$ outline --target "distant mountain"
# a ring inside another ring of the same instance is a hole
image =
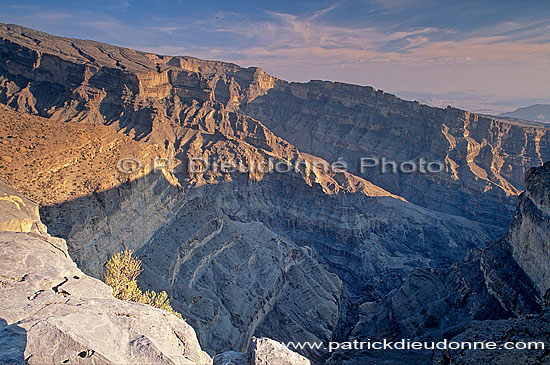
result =
[[[536,104],[525,107],[519,108],[512,112],[503,113],[498,116],[516,118],[531,121],[535,121],[539,122],[550,123],[550,104]]]

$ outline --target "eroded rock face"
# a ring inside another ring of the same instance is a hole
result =
[[[545,295],[550,287],[550,265],[548,264],[550,256],[550,163],[545,163],[543,167],[533,168],[526,174],[526,191],[519,197],[519,203],[506,238],[513,248],[513,255],[519,264],[532,279],[541,295]]]
[[[14,126],[9,148],[0,150],[17,160],[23,152],[27,167],[23,171],[19,165],[5,165],[6,177],[20,188],[33,193],[43,203],[42,214],[52,233],[67,239],[70,253],[85,272],[99,278],[109,256],[125,248],[134,249],[144,264],[140,285],[157,291],[168,290],[174,306],[196,329],[205,350],[212,354],[233,349],[246,351],[251,335],[268,336],[280,341],[327,341],[349,326],[348,309],[357,301],[374,300],[388,293],[413,269],[447,264],[461,259],[467,250],[478,246],[480,238],[490,238],[486,227],[460,217],[436,213],[408,202],[365,180],[344,172],[325,172],[307,168],[319,158],[302,153],[295,147],[275,136],[257,121],[241,117],[242,123],[212,124],[210,132],[195,133],[191,143],[180,149],[179,156],[218,157],[250,167],[272,158],[303,166],[301,170],[278,174],[253,171],[243,174],[206,171],[191,174],[180,164],[170,171],[155,171],[148,165],[133,176],[116,173],[117,156],[128,155],[143,159],[155,156],[149,144],[135,141],[100,128],[107,145],[98,142],[86,148],[63,141],[63,136],[75,130],[85,136],[97,127],[56,122],[4,110],[5,129]],[[32,150],[22,150],[32,136],[34,125],[45,131],[56,126],[57,135],[44,135],[51,143],[58,141],[55,154],[49,153],[46,144],[37,142]],[[51,199],[51,189],[40,195],[42,185],[67,187],[67,180],[76,183],[62,193],[76,197],[59,203]],[[85,150],[100,163],[89,168],[90,160],[81,158]],[[29,183],[24,177],[34,170],[42,172]],[[310,350],[306,355],[321,358],[324,354]],[[199,122],[206,131],[209,121],[205,119]]]
[[[488,243],[482,250],[474,250],[462,261],[447,268],[437,270],[429,269],[418,270],[411,274],[397,290],[380,301],[363,303],[359,309],[359,321],[351,335],[357,338],[413,338],[423,340],[439,340],[445,338],[451,338],[465,330],[472,321],[497,320],[541,312],[541,302],[528,277],[514,260],[508,246],[502,241]]]
[[[360,157],[386,158],[397,163],[421,158],[444,163],[446,172],[435,174],[381,174],[378,169],[369,169],[361,176],[388,191],[427,208],[469,218],[504,230],[515,206],[515,197],[524,188],[523,176],[530,167],[539,165],[550,156],[550,141],[547,126],[491,118],[452,108],[440,109],[402,100],[390,94],[368,87],[329,82],[289,83],[270,76],[258,68],[242,68],[234,64],[183,57],[160,56],[94,42],[56,37],[19,26],[2,24],[0,30],[0,102],[22,111],[58,120],[111,125],[135,139],[156,143],[172,154],[185,153],[190,144],[202,135],[232,124],[244,125],[252,118],[301,150],[332,162],[341,157],[350,164],[350,172],[358,174]]]
[[[527,190],[520,196],[517,210],[508,233],[499,240],[488,242],[483,249],[471,251],[464,261],[443,269],[424,269],[413,272],[399,288],[380,300],[363,302],[359,307],[359,318],[348,339],[392,339],[413,338],[419,341],[494,341],[500,346],[509,341],[516,341],[544,343],[548,341],[547,331],[548,321],[548,295],[543,299],[545,274],[548,269],[550,256],[545,248],[548,243],[548,220],[545,214],[550,190],[548,168],[548,162],[543,167],[531,169],[527,175]],[[346,353],[341,351],[332,354],[327,363],[359,364],[370,361],[374,362],[391,359],[396,362],[435,363],[454,363],[458,364],[481,363],[548,363],[548,352],[539,346],[539,350],[459,351],[420,351],[398,353],[391,351]]]
[[[0,363],[54,364],[58,363],[139,364],[148,363],[171,364],[209,364],[212,360],[200,347],[193,329],[186,323],[168,312],[141,304],[121,301],[114,298],[110,287],[80,271],[70,257],[64,239],[52,237],[45,233],[1,231],[0,239]],[[12,211],[18,212],[16,207],[1,208],[2,218]],[[37,206],[25,199],[26,203],[36,210]],[[10,196],[20,196],[11,190]]]
[[[296,331],[300,332],[300,337],[320,341],[330,338],[339,320],[339,304],[342,294],[342,281],[335,275],[330,273],[312,256],[312,252],[277,234],[259,222],[239,222],[218,215],[210,202],[202,197],[191,201],[179,212],[175,221],[158,232],[154,238],[136,252],[143,261],[146,274],[141,282],[146,287],[164,287],[168,289],[174,305],[197,330],[200,338],[206,349],[214,353],[232,348],[246,352],[251,336],[258,333],[279,339],[296,338]],[[199,215],[196,207],[201,206]],[[205,222],[205,216],[212,219]]]
[[[200,347],[193,328],[170,313],[146,305],[118,300],[113,297],[111,288],[100,281],[84,274],[71,259],[64,240],[49,235],[40,221],[37,205],[21,195],[14,189],[2,183],[0,187],[0,194],[10,197],[9,204],[0,206],[0,225],[13,231],[0,230],[0,363],[16,364],[92,363],[99,364],[211,364],[212,360]],[[253,342],[252,362],[243,359],[243,364],[310,364],[308,360],[270,339],[263,338]],[[26,222],[32,220],[33,226],[6,224],[13,221],[14,216]],[[225,357],[237,361],[236,352],[228,352]],[[33,230],[40,226],[38,233]],[[16,231],[20,227],[26,231]]]
[[[418,204],[435,210],[463,216],[489,224],[506,227],[515,205],[515,198],[524,187],[523,181],[526,171],[532,166],[537,166],[550,157],[550,137],[547,127],[541,124],[522,124],[479,115],[454,108],[441,109],[403,100],[385,92],[368,87],[323,81],[312,81],[306,84],[280,82],[264,95],[240,106],[243,112],[261,121],[276,134],[305,151],[331,161],[341,157],[350,164],[350,171],[363,177],[389,191]],[[361,174],[360,161],[362,157],[384,159],[400,163],[411,160],[441,161],[445,166],[445,173],[422,174],[380,173],[381,167],[367,168]]]

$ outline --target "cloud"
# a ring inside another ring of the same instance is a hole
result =
[[[180,27],[174,26],[159,26],[155,27],[149,27],[149,29],[162,32],[171,33],[181,29]]]
[[[200,24],[180,21],[186,27],[182,32],[188,33],[201,26],[205,39],[229,39],[216,45],[189,43],[182,49],[156,48],[170,54],[190,54],[197,57],[230,61],[246,66],[259,66],[278,76],[293,80],[306,81],[313,77],[373,85],[391,90],[408,89],[443,91],[459,90],[475,86],[478,90],[488,93],[501,94],[540,95],[549,93],[547,70],[550,65],[550,45],[547,39],[550,33],[547,24],[529,19],[517,19],[513,22],[503,22],[469,31],[463,29],[430,27],[385,28],[378,25],[350,26],[330,23],[330,14],[338,8],[331,7],[309,15],[299,15],[270,11],[262,20],[252,20],[240,14],[230,14],[219,20],[202,19]]]
[[[240,61],[248,63],[252,61],[264,63],[269,59],[303,63],[314,58],[317,63],[325,63],[380,62],[412,62],[419,64],[445,63],[450,64],[469,62],[508,62],[545,63],[550,57],[550,49],[547,43],[548,25],[543,23],[535,24],[507,23],[458,36],[456,30],[427,27],[389,32],[378,27],[349,27],[332,25],[319,21],[319,16],[332,11],[333,7],[315,13],[309,16],[304,16],[275,12],[269,12],[271,19],[259,22],[241,21],[235,19],[222,25],[212,26],[212,32],[231,34],[235,37],[244,37],[254,41],[246,46],[227,47],[227,51],[234,54],[238,53],[244,56]]]

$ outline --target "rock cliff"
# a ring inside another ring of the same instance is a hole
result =
[[[548,265],[548,259],[550,255],[550,162],[541,167],[530,169],[526,176],[526,190],[519,198],[519,203],[506,238],[513,249],[513,255],[519,264],[532,279],[541,295],[545,295],[550,287],[550,265]]]
[[[145,167],[135,175],[120,174],[114,158],[127,154],[143,160],[155,156],[151,144],[132,140],[106,127],[56,122],[3,109],[5,131],[13,125],[8,144],[0,144],[2,155],[14,160],[26,159],[25,166],[5,163],[4,172],[8,180],[43,203],[42,214],[52,233],[67,239],[70,254],[86,273],[101,277],[102,267],[110,255],[125,248],[134,248],[145,266],[141,284],[146,288],[169,291],[173,306],[195,327],[205,349],[212,354],[233,349],[246,351],[251,335],[269,336],[280,341],[300,340],[328,341],[348,326],[347,308],[359,298],[372,300],[386,293],[414,268],[435,266],[459,260],[467,250],[476,246],[480,237],[489,237],[483,227],[464,218],[435,213],[405,201],[362,179],[342,172],[306,171],[257,175],[235,173],[212,175],[201,173],[191,176],[178,168],[160,171]],[[251,158],[265,162],[266,156],[293,161],[312,161],[313,157],[274,137],[270,137],[270,144],[250,143],[257,134],[240,132],[240,127],[227,127],[221,132],[203,135],[186,153],[209,156],[215,154],[240,161],[250,170]],[[90,167],[89,158],[81,158],[84,150],[68,136],[79,131],[86,136],[98,129],[107,128],[104,137],[84,149],[97,163]],[[57,183],[64,187],[70,181],[75,184],[61,198],[69,200],[57,203],[49,198]],[[24,148],[34,136],[38,128],[43,141],[30,150]],[[270,136],[265,129],[259,129],[260,136]],[[317,357],[325,356],[317,351],[307,355]],[[53,144],[56,153],[47,153]],[[50,186],[43,193],[40,186]]]
[[[514,122],[484,116],[453,108],[440,109],[400,99],[390,94],[372,88],[333,82],[313,81],[305,84],[280,82],[264,95],[240,106],[244,112],[260,120],[275,133],[304,151],[332,161],[340,157],[351,163],[351,171],[392,192],[418,204],[435,210],[463,216],[489,224],[505,227],[515,206],[515,198],[524,187],[523,181],[526,171],[532,166],[537,166],[550,157],[550,136],[546,125]],[[360,170],[360,161],[362,157],[382,159],[399,163],[412,160],[441,161],[445,166],[445,172],[434,174],[380,173],[381,166]]]
[[[422,341],[436,341],[444,339],[455,341],[493,341],[502,345],[505,341],[548,342],[548,296],[545,282],[550,254],[546,248],[549,234],[548,217],[543,214],[549,206],[550,179],[549,162],[540,167],[529,170],[526,176],[526,191],[519,196],[517,209],[507,234],[498,240],[489,242],[480,250],[472,250],[464,261],[443,269],[418,269],[408,277],[399,288],[380,300],[366,302],[360,305],[358,321],[348,339],[381,338],[397,339],[412,338]],[[503,351],[457,351],[413,352],[397,354],[393,351],[382,351],[377,353],[361,352],[353,354],[338,352],[332,355],[328,363],[362,364],[366,361],[376,362],[385,359],[392,359],[398,362],[413,359],[417,364],[426,363],[523,363],[536,364],[549,362],[548,352],[541,348],[537,350],[521,351],[515,350]]]
[[[515,197],[524,189],[523,176],[530,167],[541,165],[543,160],[550,158],[550,142],[547,125],[498,119],[451,108],[441,109],[403,100],[374,88],[330,82],[289,83],[270,76],[258,68],[242,68],[233,64],[192,58],[156,55],[94,42],[57,37],[19,26],[2,24],[0,28],[0,102],[19,110],[62,121],[85,121],[90,123],[112,125],[135,139],[152,142],[175,154],[184,152],[198,134],[252,117],[301,150],[332,162],[341,157],[350,164],[350,172],[358,174],[360,158],[383,158],[400,163],[411,160],[439,161],[445,165],[445,171],[437,174],[381,174],[378,168],[366,169],[361,176],[386,190],[427,208],[465,217],[504,229],[515,206]]]
[[[100,281],[83,273],[70,258],[65,240],[50,236],[41,222],[37,205],[6,184],[0,181],[0,195],[9,198],[0,208],[0,362],[8,364],[52,364],[56,363],[81,364],[211,364],[213,359],[202,350],[192,327],[172,314],[146,305],[118,300],[112,296],[112,289]],[[254,339],[247,355],[240,364],[290,364],[303,365],[311,363],[307,359],[268,338]],[[228,352],[217,357],[216,363],[227,364],[222,360],[229,357],[236,365],[235,352]]]

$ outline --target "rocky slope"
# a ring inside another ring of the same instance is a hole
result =
[[[532,279],[541,296],[547,295],[547,291],[550,287],[550,267],[547,262],[550,254],[550,164],[546,163],[543,167],[531,169],[526,176],[526,191],[520,196],[519,203],[506,238],[512,247],[514,257],[522,268]]]
[[[544,273],[548,270],[550,254],[545,248],[549,241],[550,226],[544,214],[550,206],[549,194],[550,190],[550,162],[541,167],[529,170],[526,179],[527,190],[520,196],[516,213],[507,234],[499,240],[487,243],[483,249],[471,251],[464,261],[440,270],[417,270],[407,278],[399,288],[382,299],[363,303],[359,308],[359,319],[348,339],[392,339],[413,338],[419,341],[438,341],[444,339],[455,341],[494,341],[501,344],[507,341],[541,341],[548,344],[548,297],[542,298],[545,293]],[[376,362],[391,358],[398,363],[406,360],[421,364],[516,363],[545,364],[550,362],[547,349],[524,351],[431,351],[398,353],[391,351],[349,353],[339,352],[332,355],[328,363],[362,364],[366,361]]]
[[[341,156],[349,165],[352,173],[358,173],[360,157],[386,158],[399,163],[410,160],[439,161],[445,165],[445,172],[436,174],[380,174],[377,168],[367,169],[362,176],[391,192],[430,209],[467,217],[487,224],[505,228],[515,205],[515,197],[524,188],[523,177],[528,168],[539,165],[550,156],[549,134],[546,127],[485,117],[453,108],[440,109],[405,101],[373,88],[337,83],[314,81],[306,84],[290,83],[271,77],[258,68],[242,68],[234,64],[183,57],[160,56],[94,42],[56,37],[19,26],[1,24],[0,29],[0,102],[19,110],[58,120],[112,125],[133,138],[156,143],[174,153],[183,152],[199,132],[234,123],[240,123],[247,115],[259,120],[269,129],[302,150],[332,162]]]
[[[212,360],[200,347],[194,330],[186,323],[168,312],[141,304],[121,301],[114,298],[110,287],[80,271],[70,257],[64,240],[50,236],[41,222],[37,205],[6,184],[0,181],[0,228],[0,363],[12,364],[92,363],[97,364],[211,364]],[[283,364],[308,365],[310,361],[269,338],[252,339],[248,354],[230,351],[217,356],[215,364]]]
[[[71,255],[85,272],[100,278],[103,265],[109,256],[124,248],[135,248],[145,267],[141,285],[156,290],[168,290],[174,306],[196,329],[205,349],[211,353],[235,349],[246,351],[252,334],[269,336],[282,341],[299,340],[326,341],[337,335],[347,324],[347,307],[358,298],[373,299],[387,292],[415,267],[431,267],[458,260],[483,237],[489,237],[482,227],[463,218],[437,214],[405,201],[362,179],[343,172],[325,172],[307,168],[316,158],[302,153],[257,125],[258,133],[244,133],[242,126],[202,134],[186,152],[192,156],[219,155],[250,167],[253,161],[265,162],[268,156],[297,165],[304,161],[302,169],[289,173],[253,174],[200,172],[188,175],[185,169],[155,171],[148,163],[133,176],[116,171],[116,157],[128,155],[147,161],[157,150],[148,143],[134,141],[106,127],[56,122],[4,109],[1,118],[10,143],[0,143],[0,155],[12,161],[25,160],[24,166],[5,162],[2,170],[8,180],[43,203],[42,214],[53,233],[67,239]],[[49,195],[58,183],[62,188],[70,181],[74,190],[59,189],[60,203],[51,200]],[[94,142],[84,148],[70,136],[78,132]],[[107,128],[101,139],[92,138],[94,130]],[[30,150],[25,148],[38,132],[40,137]],[[259,144],[260,137],[268,135],[271,144]],[[90,159],[98,161],[90,167]]]
[[[357,173],[385,189],[430,209],[463,216],[497,226],[506,226],[515,205],[515,197],[524,187],[523,178],[528,168],[542,164],[543,160],[550,158],[550,137],[546,126],[522,124],[483,116],[453,108],[441,109],[403,100],[379,90],[368,87],[320,81],[312,81],[306,84],[280,82],[263,96],[240,106],[245,113],[261,120],[274,132],[305,151],[329,160],[341,157],[351,163],[351,172]],[[380,173],[380,166],[360,170],[360,161],[362,157],[382,159],[399,163],[412,160],[439,161],[445,165],[445,172],[434,174]],[[285,108],[279,107],[284,102]]]

